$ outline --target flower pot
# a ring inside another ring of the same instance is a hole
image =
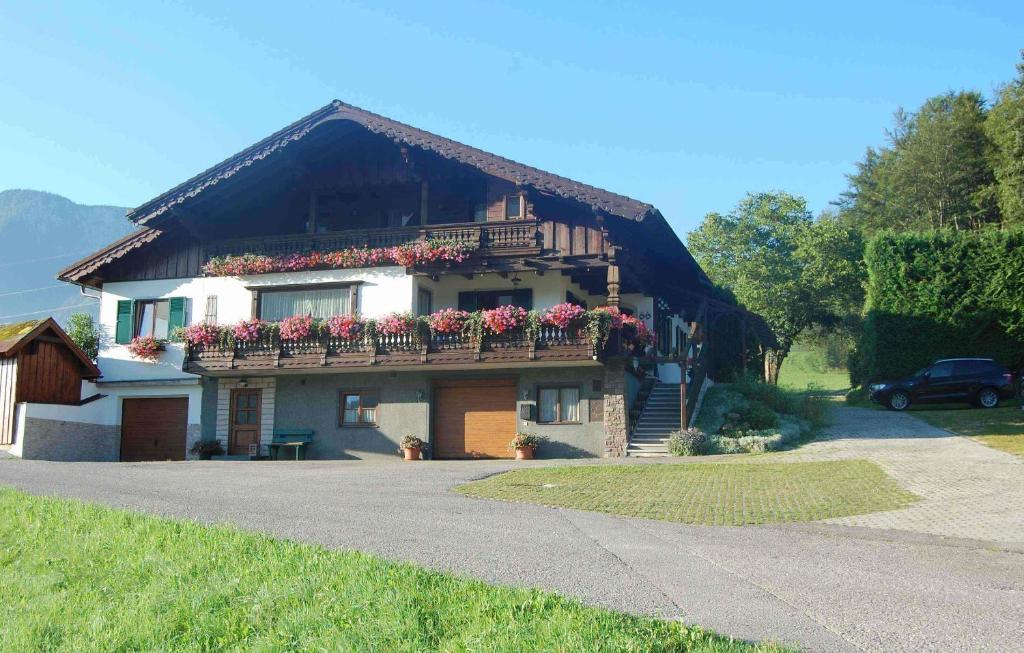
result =
[[[413,461],[420,460],[421,456],[421,448],[404,448],[404,460],[409,461]]]
[[[515,449],[516,460],[530,460],[534,459],[535,448],[531,447],[519,447]]]

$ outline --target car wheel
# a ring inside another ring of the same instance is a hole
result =
[[[977,404],[982,408],[993,408],[997,406],[999,402],[999,397],[997,391],[992,388],[983,388],[978,392],[977,399]]]
[[[893,410],[900,411],[904,410],[910,406],[910,398],[907,392],[901,391],[895,391],[890,394],[888,401],[888,407]]]

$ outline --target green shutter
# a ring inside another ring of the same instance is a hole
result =
[[[134,319],[134,301],[130,300],[119,300],[117,303],[117,316],[115,336],[115,342],[118,344],[128,344],[131,340],[133,335]]]
[[[182,297],[174,297],[169,299],[168,336],[177,328],[185,326],[186,322],[185,316],[186,304],[186,298]]]

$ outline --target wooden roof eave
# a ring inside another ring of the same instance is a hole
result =
[[[19,337],[2,352],[0,356],[9,358],[15,356],[26,346],[47,330],[52,330],[63,343],[67,346],[80,362],[83,372],[83,379],[94,379],[101,376],[100,370],[52,318],[47,318],[39,323],[35,328]]]

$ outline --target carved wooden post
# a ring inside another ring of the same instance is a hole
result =
[[[618,307],[620,301],[619,296],[620,282],[619,267],[614,264],[608,266],[607,271],[607,305]]]

